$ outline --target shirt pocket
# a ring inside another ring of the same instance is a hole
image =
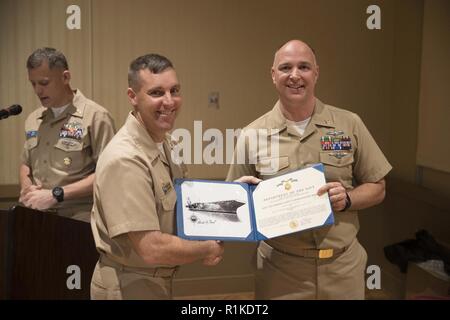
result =
[[[33,149],[36,147],[37,147],[38,143],[38,138],[36,137],[32,137],[26,140],[26,149],[31,151]]]
[[[161,206],[164,212],[168,211],[173,212],[175,207],[176,199],[176,194],[172,188],[168,193],[168,194],[163,196],[160,200],[161,202]]]
[[[38,137],[30,137],[32,138],[28,138],[25,142],[24,152],[22,155],[22,160],[27,164],[32,167],[32,166],[36,165],[36,161],[38,161],[39,155],[38,149],[37,147],[39,143]]]
[[[59,139],[57,143],[54,145],[55,147],[56,148],[66,152],[78,152],[82,150],[84,146],[84,145],[83,141],[71,141],[71,139]]]
[[[175,228],[175,215],[176,193],[173,188],[166,194],[159,198],[160,205],[160,209],[158,213],[160,228],[161,231],[167,233],[174,234]]]
[[[173,184],[168,175],[165,177],[161,177],[158,183],[155,184],[155,198],[157,206],[158,215],[162,215],[162,214],[175,211],[174,210],[176,199],[176,193]]]
[[[85,151],[84,153],[84,145],[83,141],[78,141],[70,139],[59,139],[54,146],[54,150],[51,156],[53,165],[58,169],[66,172],[70,174],[76,173],[82,170],[90,165],[90,161],[89,157]]]
[[[325,168],[325,175],[328,182],[340,181],[344,181],[350,184],[353,178],[353,170],[354,156],[352,152],[340,153],[335,153],[329,151],[325,152],[320,152],[320,162],[324,164]],[[337,155],[344,155],[341,157],[335,155]]]
[[[288,156],[281,156],[279,157],[266,157],[258,159],[258,161],[255,166],[256,171],[258,172],[260,177],[265,177],[269,178],[274,177],[281,174],[285,172],[288,167],[289,169],[289,160]]]

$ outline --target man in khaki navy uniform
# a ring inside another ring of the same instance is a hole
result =
[[[27,64],[29,79],[42,106],[29,115],[25,124],[26,139],[21,161],[20,172],[21,193],[19,201],[28,207],[39,210],[54,212],[62,216],[89,222],[93,202],[92,198],[94,175],[97,159],[106,145],[112,138],[115,131],[113,121],[108,111],[96,103],[88,99],[78,90],[72,90],[69,83],[70,75],[66,59],[62,53],[52,48],[41,48],[32,53],[28,59]]]
[[[128,96],[133,108],[124,125],[103,152],[98,163],[94,188],[94,204],[91,220],[91,224],[96,245],[100,255],[91,282],[91,299],[171,299],[172,279],[179,265],[202,260],[204,265],[213,266],[220,262],[223,252],[223,244],[215,241],[188,241],[175,236],[175,216],[174,212],[176,199],[173,180],[184,176],[185,172],[181,166],[174,164],[171,157],[172,144],[168,132],[173,128],[174,122],[181,106],[180,85],[171,62],[165,57],[155,54],[149,54],[137,58],[130,64]]]
[[[228,175],[228,181],[244,175],[252,175],[263,179],[267,179],[312,164],[320,162],[324,164],[327,183],[317,191],[319,195],[328,192],[334,213],[335,225],[287,235],[261,242],[258,248],[258,255],[256,281],[256,299],[364,299],[365,285],[364,277],[367,258],[367,254],[356,238],[359,227],[357,211],[378,204],[384,199],[385,189],[384,177],[392,168],[359,117],[354,113],[327,105],[315,97],[314,91],[319,72],[314,53],[308,45],[298,40],[293,40],[286,43],[276,52],[272,69],[272,78],[279,95],[279,100],[272,110],[249,125],[246,129],[272,129],[269,134],[279,134],[279,155],[275,161],[269,157],[260,157],[266,150],[258,150],[255,164],[231,164]],[[242,153],[249,148],[244,143]],[[273,167],[270,163],[277,163],[277,167]]]

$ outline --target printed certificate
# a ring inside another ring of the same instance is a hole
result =
[[[319,197],[317,193],[318,189],[326,183],[322,164],[317,164],[312,166],[266,180],[256,185],[241,183],[206,180],[178,179],[174,182],[177,193],[177,232],[180,237],[194,240],[209,239],[247,241],[258,241],[335,223],[327,192]]]

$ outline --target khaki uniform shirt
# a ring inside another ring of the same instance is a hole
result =
[[[277,168],[270,166],[270,152],[267,156],[267,150],[256,150],[256,164],[232,164],[229,170],[227,180],[233,180],[245,175],[252,175],[262,179],[266,179],[319,162],[324,164],[325,170],[325,177],[327,182],[341,182],[348,191],[361,183],[376,182],[383,178],[392,168],[386,159],[362,121],[355,113],[324,104],[317,99],[315,109],[303,135],[299,134],[295,128],[286,124],[286,120],[281,111],[279,100],[272,110],[255,121],[245,128],[244,132],[249,129],[267,129],[269,139],[274,134],[279,134],[279,155]],[[266,242],[273,247],[283,251],[295,253],[296,249],[339,249],[349,246],[356,236],[359,229],[358,215],[356,211],[336,212],[334,225],[291,234],[271,239]],[[323,150],[321,142],[322,137],[334,135],[338,137],[350,137],[351,149],[340,152],[336,150]],[[245,144],[245,150],[238,150],[245,153],[248,161],[248,144]],[[338,153],[346,154],[340,158]]]
[[[52,109],[41,107],[29,115],[25,123],[26,139],[20,161],[31,169],[31,178],[34,184],[41,183],[44,189],[51,189],[57,186],[64,186],[78,181],[94,173],[99,155],[114,135],[115,131],[113,120],[108,111],[93,101],[86,98],[80,90],[76,90],[72,103],[66,108],[62,114],[55,118]],[[58,214],[69,216],[75,215],[78,210],[90,212],[92,205],[92,196],[64,201],[57,205]]]
[[[110,260],[130,268],[153,268],[162,266],[150,266],[136,253],[128,236],[128,232],[159,230],[164,233],[175,234],[175,218],[174,211],[176,199],[176,194],[173,183],[174,178],[184,178],[185,170],[171,161],[170,153],[173,147],[168,134],[164,142],[165,158],[161,153],[157,146],[145,129],[131,113],[125,123],[101,155],[98,163],[94,188],[94,205],[91,217],[91,224],[96,245],[99,252]]]

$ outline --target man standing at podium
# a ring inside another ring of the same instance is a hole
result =
[[[19,202],[32,209],[54,212],[59,215],[88,222],[92,205],[92,194],[95,168],[98,157],[115,133],[113,121],[108,111],[96,103],[86,98],[78,89],[72,90],[69,83],[71,78],[66,58],[62,53],[52,48],[42,48],[32,52],[27,61],[27,65],[29,80],[42,106],[29,115],[25,124],[26,139],[21,159],[20,173],[20,181],[21,189]]]
[[[184,178],[185,170],[171,160],[172,142],[168,133],[173,127],[182,103],[178,79],[172,64],[167,58],[156,54],[149,54],[137,58],[130,65],[128,79],[128,97],[133,108],[124,125],[103,152],[99,159],[94,186],[94,203],[91,224],[96,245],[100,257],[93,274],[91,285],[91,299],[170,299],[172,295],[171,290],[173,276],[179,265],[190,263],[199,260],[206,266],[214,266],[222,260],[223,244],[215,241],[188,241],[175,236],[175,210],[176,195],[173,183],[174,178]]]

